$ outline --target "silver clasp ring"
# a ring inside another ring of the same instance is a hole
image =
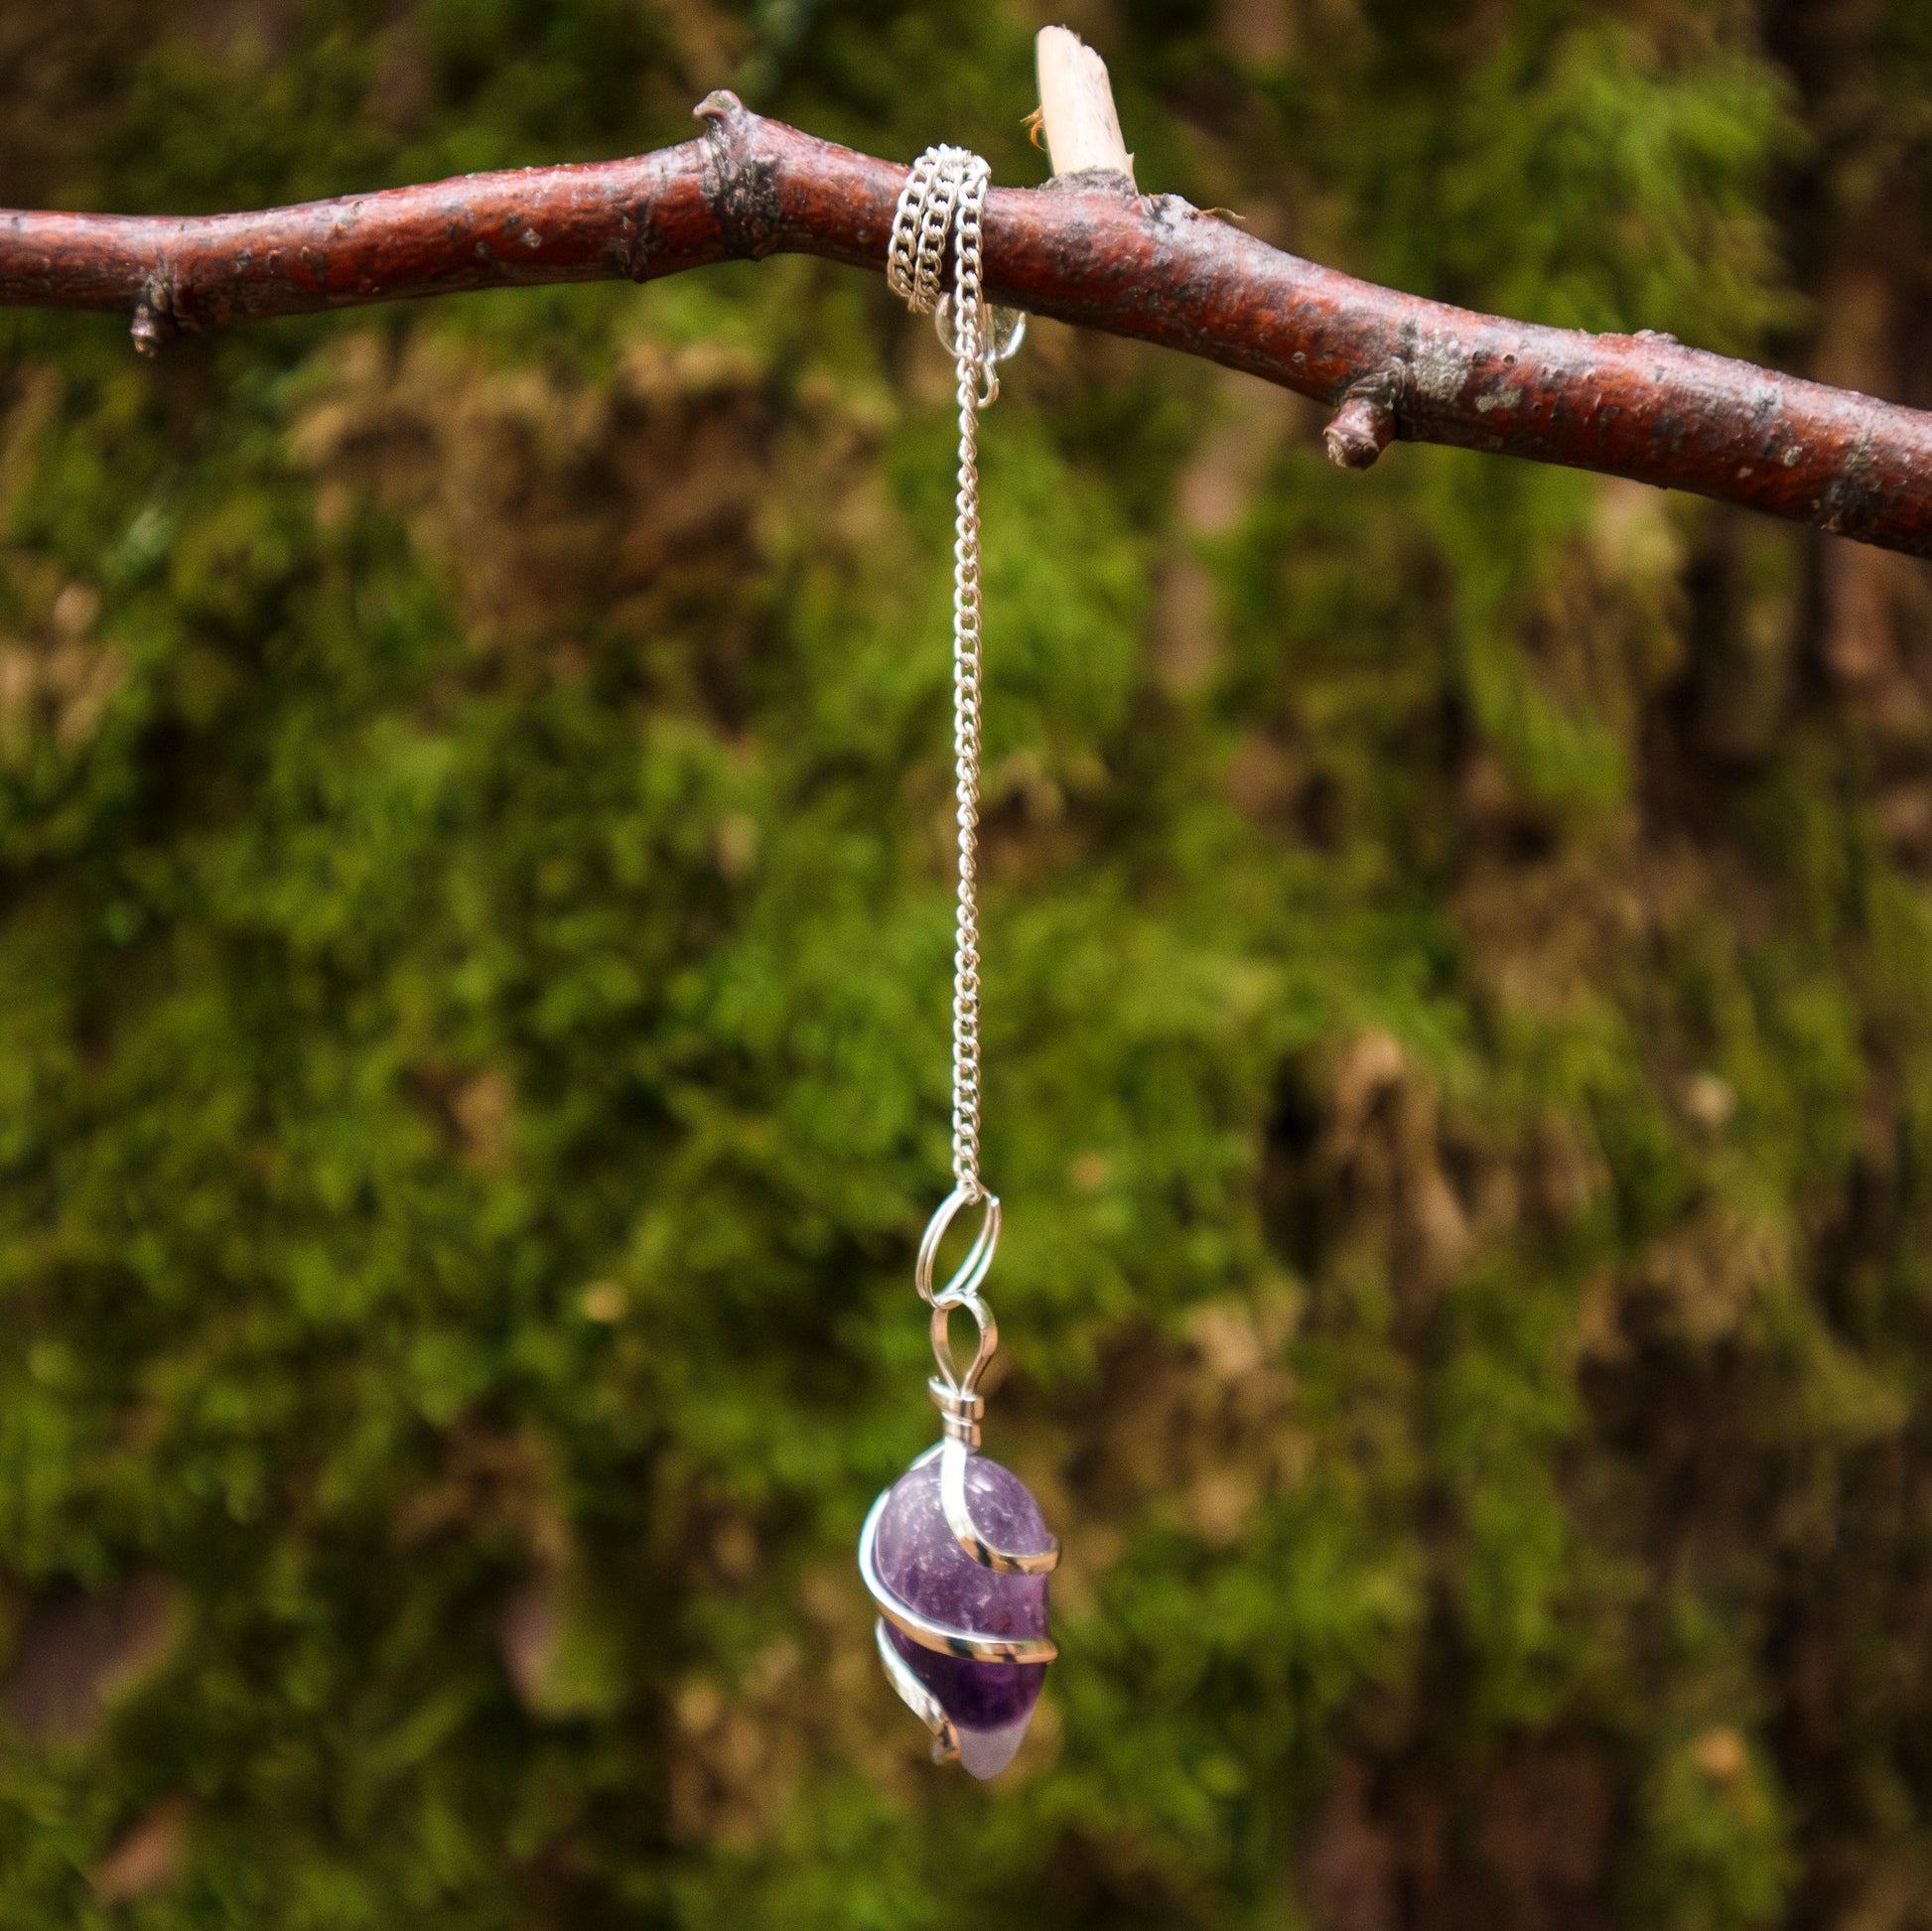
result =
[[[970,1398],[976,1396],[978,1379],[999,1346],[999,1334],[991,1310],[974,1293],[956,1294],[949,1289],[934,1301],[930,1321],[932,1352],[940,1373],[936,1381],[950,1396]],[[954,1308],[964,1308],[977,1325],[977,1347],[964,1373],[959,1372],[950,1345],[949,1316]],[[977,1441],[977,1425],[974,1417],[974,1434]]]
[[[958,1184],[934,1212],[922,1237],[915,1265],[915,1287],[923,1300],[936,1307],[940,1301],[956,1306],[975,1296],[990,1272],[998,1242],[1001,1220],[1000,1198],[978,1184]],[[935,1295],[932,1280],[940,1242],[962,1207],[983,1200],[986,1212],[974,1243],[943,1291]]]

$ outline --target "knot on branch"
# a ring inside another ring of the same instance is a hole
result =
[[[761,259],[779,245],[783,223],[775,161],[754,152],[753,140],[759,122],[730,89],[716,89],[700,102],[693,115],[705,123],[701,165],[702,193],[731,257]]]
[[[1344,393],[1339,409],[1324,431],[1324,448],[1331,462],[1346,469],[1363,470],[1373,466],[1398,429],[1396,410],[1403,389],[1403,369],[1399,362],[1388,362],[1350,385]]]
[[[173,311],[172,289],[164,279],[158,277],[150,281],[137,300],[130,327],[131,338],[137,352],[150,357],[158,356],[162,348],[181,335],[181,326]]]

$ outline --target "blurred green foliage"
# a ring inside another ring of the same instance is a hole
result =
[[[1932,603],[1915,568],[1618,484],[1400,446],[1366,479],[1324,465],[1311,411],[1197,365],[1041,325],[988,424],[988,1171],[1010,1213],[994,1294],[1007,1340],[989,1447],[1034,1481],[1070,1550],[1054,1598],[1063,1654],[1021,1765],[988,1789],[935,1769],[878,1675],[850,1548],[866,1502],[932,1434],[909,1250],[946,1174],[948,375],[930,334],[860,276],[782,259],[659,286],[529,292],[239,330],[137,362],[119,319],[8,315],[0,343],[0,1921],[9,1926],[1921,1926],[1930,1923],[1932,1224]],[[1646,328],[1907,389],[1932,53],[1917,10],[1681,0],[1128,0],[1078,21],[1108,56],[1143,184],[1231,207],[1272,239],[1428,293],[1581,328]],[[1007,182],[1034,182],[1030,15],[882,0],[290,0],[221,6],[15,0],[1,24],[0,185],[8,202],[191,212],[665,144],[711,85],[874,153],[971,142]]]

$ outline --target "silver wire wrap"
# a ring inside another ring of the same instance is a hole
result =
[[[875,1620],[875,1644],[886,1675],[902,1702],[920,1719],[932,1735],[931,1754],[934,1762],[956,1761],[960,1753],[957,1728],[938,1701],[925,1687],[897,1653],[890,1638],[886,1620],[882,1617]]]
[[[877,1568],[876,1546],[879,1528],[893,1492],[890,1488],[877,1498],[862,1528],[857,1559],[862,1578],[883,1617],[918,1647],[967,1660],[1042,1665],[1057,1658],[1057,1646],[1050,1636],[997,1635],[951,1624],[920,1612],[901,1600],[885,1583]],[[1057,1564],[1059,1552],[1056,1540],[1047,1551],[1028,1556],[1009,1556],[998,1567],[1045,1575]],[[944,1441],[917,1457],[910,1466],[915,1470],[935,1457],[956,1457],[962,1472],[967,1451],[957,1442]],[[901,1698],[923,1718],[925,1713],[900,1689]],[[947,1475],[942,1458],[942,1490]],[[898,1675],[889,1671],[897,1687]]]

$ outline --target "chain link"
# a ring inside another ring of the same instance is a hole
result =
[[[954,239],[954,289],[950,303],[951,343],[956,359],[959,442],[955,524],[953,606],[954,735],[958,877],[952,1027],[952,1169],[958,1193],[969,1202],[987,1194],[979,1173],[981,1081],[981,996],[977,889],[982,695],[981,539],[976,414],[997,396],[982,280],[982,214],[991,169],[968,150],[943,145],[928,149],[912,169],[897,205],[888,257],[888,283],[918,314],[939,308],[948,232]]]

